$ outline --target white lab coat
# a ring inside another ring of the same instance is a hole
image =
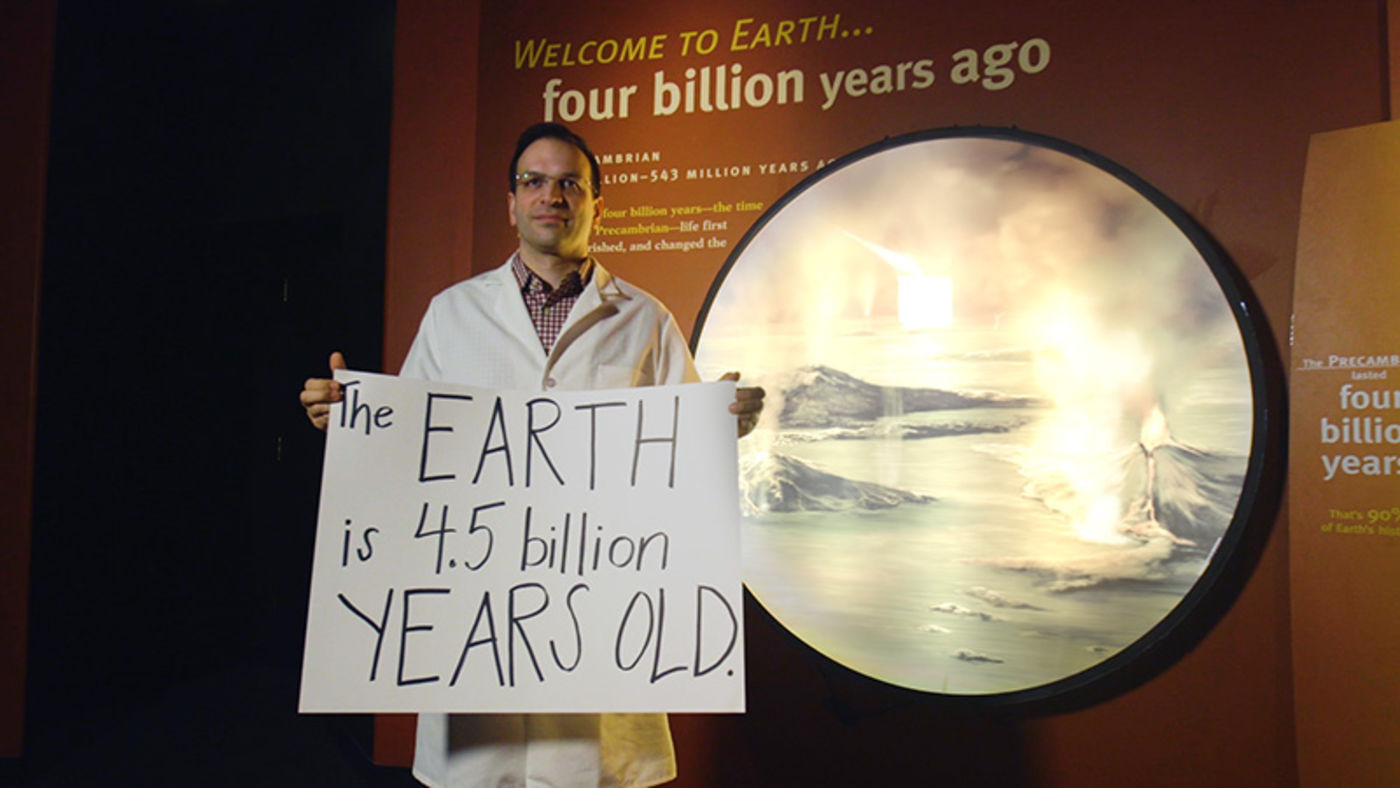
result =
[[[509,263],[453,286],[434,296],[401,371],[402,376],[505,389],[546,390],[555,387],[582,390],[648,385],[665,385],[699,381],[690,353],[673,317],[657,299],[639,288],[613,276],[594,261],[592,277],[572,309],[551,353],[546,356],[520,293]]]
[[[539,391],[555,388],[579,390],[698,382],[691,355],[673,317],[654,296],[610,275],[595,260],[591,280],[574,305],[551,353],[545,354],[509,263],[446,289],[432,299],[400,375],[494,388]],[[511,715],[419,714],[414,774],[424,784],[437,787],[591,788],[595,786],[651,786],[675,777],[675,764],[668,726],[664,714],[551,714]]]

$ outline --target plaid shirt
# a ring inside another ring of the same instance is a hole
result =
[[[546,354],[550,353],[566,321],[568,315],[591,276],[592,269],[591,260],[586,260],[578,271],[569,273],[557,288],[553,288],[526,267],[517,252],[511,259],[511,268],[520,287],[524,302]]]

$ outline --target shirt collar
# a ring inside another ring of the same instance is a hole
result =
[[[518,251],[511,256],[511,269],[522,292],[526,292],[536,287],[546,293],[551,293],[554,289],[525,265]],[[578,271],[579,283],[578,292],[582,292],[591,280],[594,266],[593,259],[590,257],[585,259]],[[560,286],[567,291],[569,288],[568,277]],[[564,292],[564,296],[579,294]]]

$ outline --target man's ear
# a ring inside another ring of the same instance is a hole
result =
[[[517,223],[515,215],[515,195],[514,191],[507,192],[507,204],[508,220],[511,227],[516,227]]]
[[[600,226],[603,213],[603,199],[601,196],[594,199],[594,213],[592,221],[592,229],[596,229]]]

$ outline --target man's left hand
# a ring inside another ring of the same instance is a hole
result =
[[[730,404],[729,411],[737,416],[737,435],[741,438],[751,432],[756,426],[763,407],[765,392],[761,387],[737,387],[734,402]],[[740,372],[728,372],[719,379],[737,381],[740,377]]]

